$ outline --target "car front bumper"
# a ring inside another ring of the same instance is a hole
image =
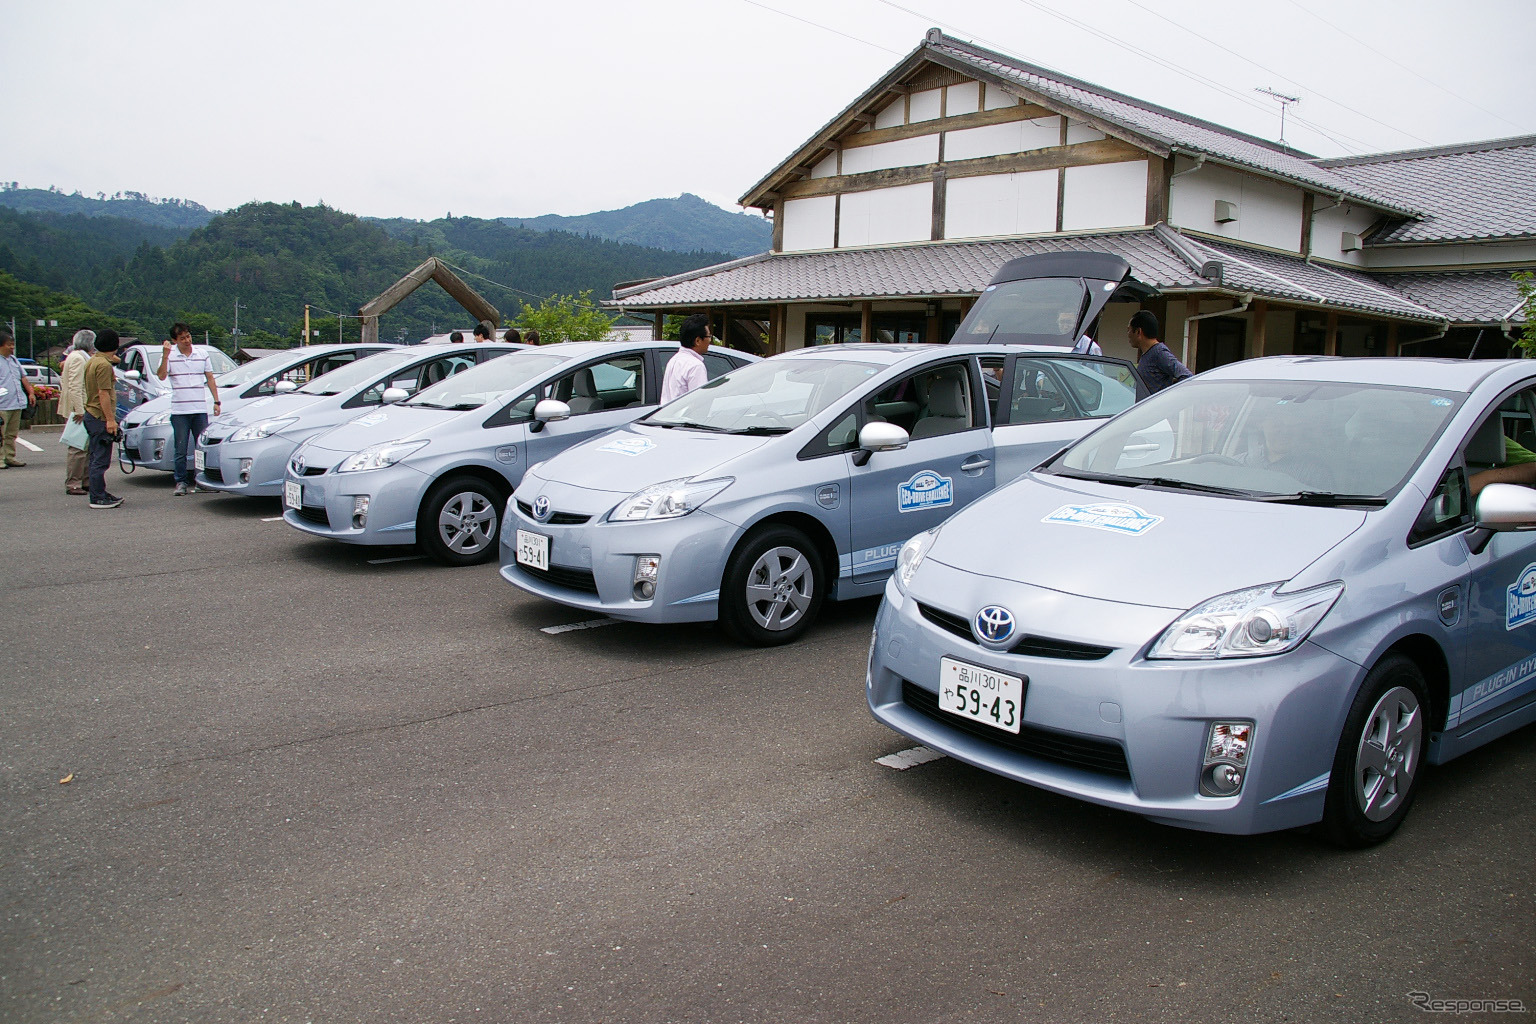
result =
[[[339,473],[329,468],[322,474],[299,476],[289,465],[284,480],[302,486],[301,509],[284,508],[284,519],[288,524],[307,533],[347,543],[363,545],[408,545],[416,543],[416,524],[421,502],[430,481],[422,472],[400,465],[365,472]],[[310,466],[329,458],[339,462],[345,453],[318,453],[312,446],[305,449]],[[366,511],[359,515],[358,497],[367,498]]]
[[[203,452],[204,468],[196,476],[197,487],[252,496],[281,496],[287,460],[299,443],[298,439],[279,434],[264,438],[235,442],[224,439],[211,443],[199,438],[198,449]]]
[[[875,718],[903,735],[977,767],[1020,782],[1181,827],[1231,834],[1261,833],[1304,825],[1320,820],[1342,719],[1361,669],[1309,642],[1280,657],[1202,661],[1146,661],[1141,650],[1174,616],[1170,612],[1053,595],[1056,624],[1091,622],[1122,608],[1139,621],[1126,624],[1124,634],[1144,637],[1094,661],[998,653],[938,624],[920,611],[918,597],[902,594],[891,581],[877,616],[866,675],[866,698]],[[940,659],[944,657],[1026,678],[1020,738],[939,710]],[[1254,722],[1253,740],[1242,786],[1235,797],[1202,796],[1199,783],[1210,725],[1215,721]],[[942,610],[968,621],[961,609],[983,607],[989,596],[965,591],[967,574],[931,563],[923,565],[924,594],[953,597]],[[1029,602],[1018,593],[1007,605],[1017,614]],[[1018,621],[1037,626],[1026,613]],[[928,584],[948,574],[937,589]]]
[[[136,467],[170,472],[174,472],[174,457],[173,428],[170,423],[152,425],[142,424],[137,426],[124,428],[123,456],[128,462]],[[194,443],[189,443],[187,455],[188,467],[192,466]]]

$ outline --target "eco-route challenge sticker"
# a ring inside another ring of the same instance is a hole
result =
[[[941,476],[932,471],[920,470],[908,481],[898,486],[898,508],[900,513],[904,513],[952,505],[954,499],[952,479]]]
[[[1531,563],[1523,569],[1515,582],[1507,588],[1506,630],[1514,630],[1536,619],[1536,563]]]
[[[1111,503],[1101,503],[1086,505],[1064,505],[1042,519],[1042,523],[1050,523],[1079,526],[1123,534],[1138,535],[1146,532],[1162,522],[1164,517],[1153,515],[1135,506]]]
[[[654,442],[648,438],[636,436],[628,436],[615,439],[600,447],[597,451],[610,452],[630,456],[637,456],[655,447]]]

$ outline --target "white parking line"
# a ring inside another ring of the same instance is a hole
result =
[[[283,521],[284,517],[282,516],[278,516],[274,517],[268,517],[260,519],[263,522],[270,522]]]
[[[16,442],[31,452],[41,453],[43,449],[24,438],[17,437]]]
[[[421,555],[411,555],[409,556],[401,556],[379,559],[368,560],[368,564],[378,565],[409,561],[424,559],[427,556]]]
[[[549,634],[558,634],[570,631],[590,629],[616,624],[621,620],[606,617],[603,618],[561,625],[542,627],[540,631]]]
[[[917,746],[876,759],[876,763],[896,770],[903,771],[916,766],[946,757],[943,753],[927,746]]]

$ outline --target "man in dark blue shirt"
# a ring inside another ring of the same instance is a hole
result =
[[[1156,317],[1151,311],[1141,310],[1132,316],[1128,329],[1128,339],[1140,355],[1137,368],[1150,393],[1155,393],[1193,375],[1159,338],[1159,325]]]

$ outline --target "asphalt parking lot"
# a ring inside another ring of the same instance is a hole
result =
[[[1175,830],[1007,782],[944,758],[899,772],[875,760],[913,745],[874,722],[863,703],[862,674],[874,604],[833,607],[804,643],[771,651],[740,649],[712,627],[606,626],[548,632],[590,618],[514,591],[491,566],[445,570],[404,550],[343,547],[301,535],[278,520],[277,500],[171,495],[169,476],[145,471],[108,480],[127,505],[100,512],[65,494],[57,432],[30,431],[29,467],[0,471],[4,540],[3,819],[0,823],[0,1018],[12,1021],[1009,1021],[1134,1020],[1387,1021],[1423,1019],[1410,997],[1536,999],[1535,732],[1528,728],[1428,774],[1407,826],[1386,846],[1344,855],[1299,832],[1236,839]]]

